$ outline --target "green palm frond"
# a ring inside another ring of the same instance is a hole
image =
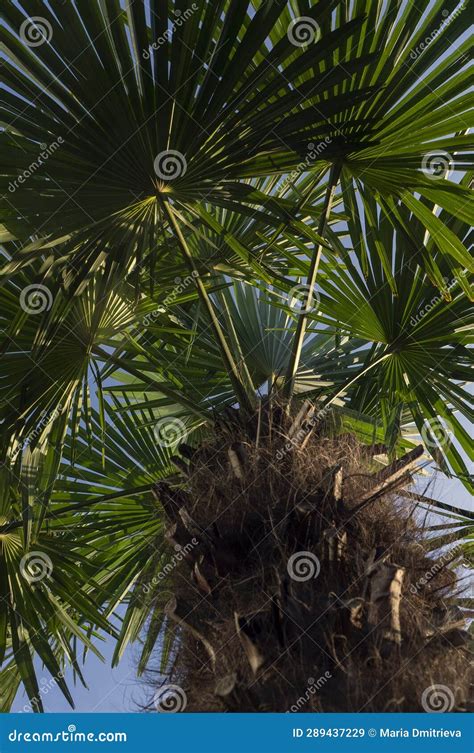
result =
[[[64,667],[66,663],[73,666],[78,666],[77,651],[80,644],[101,656],[95,644],[101,630],[113,635],[115,631],[100,609],[93,595],[94,565],[90,558],[90,548],[76,536],[59,529],[53,532],[45,522],[42,496],[48,491],[47,483],[49,476],[46,463],[37,451],[24,453],[19,478],[4,465],[0,475],[1,488],[0,505],[0,567],[1,589],[0,612],[0,646],[2,662],[6,663],[7,687],[14,686],[11,673],[13,664],[26,690],[33,710],[43,710],[33,658],[35,654],[58,684],[69,703],[73,706],[72,696],[64,680]],[[74,599],[70,599],[72,582],[75,586]],[[7,696],[6,703],[13,698],[6,690]]]
[[[97,441],[102,431],[99,413],[93,409],[87,429],[81,427],[75,448],[68,439],[64,446],[63,459],[50,508],[52,530],[75,531],[80,524],[82,543],[94,551],[96,597],[109,615],[113,615],[117,606],[124,602],[128,605],[121,622],[115,656],[117,662],[129,642],[138,637],[154,606],[152,585],[161,579],[160,574],[169,558],[165,547],[162,517],[152,492],[159,480],[178,473],[171,460],[173,448],[197,427],[187,415],[181,421],[178,410],[172,418],[167,415],[160,420],[159,413],[147,408],[133,416],[126,412],[114,410],[112,404],[106,403],[107,430],[102,452]],[[93,437],[93,443],[89,442],[89,432]]]

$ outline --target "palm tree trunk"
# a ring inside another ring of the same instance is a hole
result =
[[[452,570],[438,567],[429,554],[427,536],[403,493],[411,484],[411,473],[424,448],[419,447],[380,471],[372,456],[382,448],[361,445],[350,435],[335,437],[316,421],[314,408],[309,404],[296,416],[276,417],[270,407],[262,408],[257,441],[253,422],[241,430],[223,425],[212,442],[193,451],[183,492],[161,483],[155,490],[168,518],[168,540],[185,554],[171,576],[174,595],[165,608],[169,623],[179,630],[179,650],[170,672],[170,682],[179,688],[189,711],[423,711],[434,686],[443,686],[449,710],[465,710],[468,687],[465,621],[455,605],[456,577]]]

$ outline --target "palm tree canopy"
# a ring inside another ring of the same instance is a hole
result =
[[[473,263],[459,238],[427,210],[427,203],[442,207],[455,218],[472,224],[472,204],[465,186],[429,174],[437,155],[454,169],[472,168],[472,138],[468,131],[467,60],[468,41],[452,45],[469,28],[468,12],[454,12],[449,24],[445,13],[456,10],[456,2],[388,3],[381,8],[372,2],[298,2],[239,2],[198,0],[189,8],[182,2],[92,2],[81,4],[38,5],[43,21],[38,28],[13,2],[5,7],[6,26],[2,29],[6,90],[1,104],[5,160],[1,188],[8,197],[2,220],[8,233],[21,240],[21,253],[15,254],[15,266],[37,257],[43,242],[63,241],[53,254],[91,271],[106,255],[116,254],[123,269],[151,254],[162,225],[157,194],[161,192],[208,224],[204,202],[246,213],[259,207],[268,224],[286,216],[294,207],[258,191],[248,179],[294,171],[316,143],[318,149],[311,166],[317,170],[322,161],[342,161],[346,178],[362,184],[394,221],[399,221],[389,205],[400,201],[431,233],[432,242],[447,258],[452,268],[463,268]],[[426,248],[416,250],[423,264],[436,276],[437,268]],[[14,183],[25,169],[33,172],[26,182]],[[28,36],[46,35],[45,44],[29,41]],[[45,165],[30,169],[41,151]],[[291,24],[300,17],[304,28]]]
[[[196,442],[245,395],[264,397],[285,378],[315,247],[321,251],[314,307],[303,315],[308,326],[296,368],[295,394],[330,408],[338,430],[356,432],[366,443],[385,443],[389,457],[411,447],[420,432],[437,465],[472,488],[465,457],[472,451],[463,421],[473,415],[468,389],[472,319],[469,242],[472,222],[472,144],[467,87],[468,12],[451,0],[392,2],[197,0],[192,5],[176,0],[47,3],[37,1],[30,17],[17,3],[6,4],[1,31],[5,88],[0,99],[2,285],[0,289],[3,363],[0,402],[3,463],[0,480],[0,705],[9,709],[21,681],[36,711],[42,708],[34,661],[37,656],[55,678],[67,662],[81,679],[80,652],[97,651],[97,639],[105,633],[117,639],[115,662],[151,619],[139,666],[143,671],[162,627],[161,605],[142,591],[166,563],[162,517],[150,490],[159,478],[177,478],[172,456],[178,441]],[[454,536],[465,541],[472,535],[472,516],[451,504],[435,508],[450,517]],[[36,566],[47,571],[47,580],[35,579]],[[337,176],[331,202],[327,201],[332,174]],[[423,496],[419,504],[433,510],[433,501]],[[72,704],[70,692],[62,680],[61,689]],[[442,534],[432,547],[447,543]]]

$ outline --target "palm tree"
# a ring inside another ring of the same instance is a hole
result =
[[[443,565],[435,591],[419,586],[418,573],[434,567],[427,555],[470,536],[472,515],[407,488],[420,453],[411,436],[419,432],[438,467],[470,484],[464,457],[470,442],[459,416],[469,415],[468,374],[470,179],[466,90],[467,14],[454,3],[429,5],[319,2],[249,2],[144,3],[111,1],[44,8],[32,19],[12,3],[5,10],[6,90],[3,96],[2,240],[4,244],[2,425],[4,456],[0,536],[2,704],[7,709],[22,681],[35,710],[43,708],[33,659],[36,654],[73,702],[61,672],[68,663],[81,679],[79,645],[97,653],[96,639],[102,630],[117,638],[116,662],[129,642],[145,636],[139,670],[144,671],[159,640],[164,664],[186,688],[190,708],[285,709],[305,694],[309,676],[334,675],[308,707],[338,710],[416,709],[431,676],[420,671],[420,656],[433,669],[448,649],[456,707],[462,708],[465,683],[464,609],[471,605],[457,593],[452,570],[470,550],[456,546]],[[450,515],[439,535],[421,529],[412,505]],[[301,552],[322,570],[318,582],[292,567]],[[368,665],[375,680],[371,695],[363,685]],[[447,168],[463,173],[457,181],[443,177]]]

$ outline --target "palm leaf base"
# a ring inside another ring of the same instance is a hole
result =
[[[179,466],[187,481],[174,487],[159,483],[154,491],[168,518],[167,540],[181,556],[170,577],[174,594],[164,607],[169,623],[178,633],[177,648],[167,680],[183,689],[188,711],[410,712],[428,710],[433,686],[442,685],[447,698],[437,699],[454,711],[465,711],[469,684],[465,619],[453,600],[459,592],[456,575],[446,559],[441,563],[429,555],[429,536],[416,509],[403,496],[403,489],[412,484],[411,473],[421,451],[420,447],[384,468],[373,457],[384,448],[361,445],[350,435],[333,436],[313,419],[314,408],[307,404],[296,417],[279,410],[263,411],[245,426],[236,412],[219,427],[213,440],[195,450],[182,445]]]

